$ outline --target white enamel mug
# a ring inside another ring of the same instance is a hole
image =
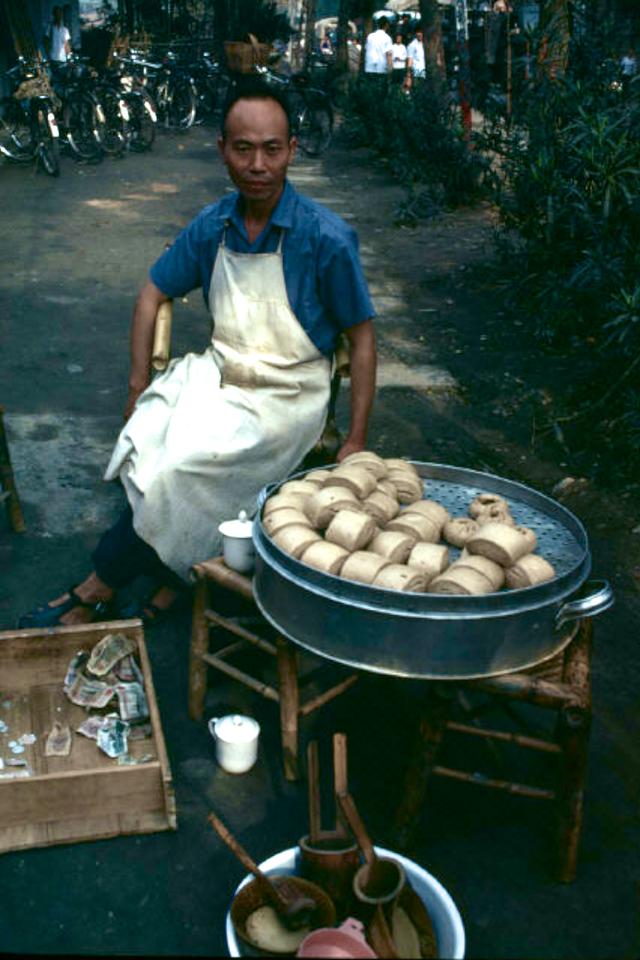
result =
[[[231,714],[220,718],[211,718],[208,722],[208,728],[216,743],[216,759],[221,768],[227,772],[237,774],[246,772],[252,768],[257,759],[258,741],[260,730],[260,726],[253,718],[237,714]]]
[[[218,525],[218,530],[223,536],[223,556],[226,565],[237,572],[248,573],[252,571],[255,559],[255,554],[252,536],[252,521],[248,519],[245,511],[240,511],[237,519],[224,521]]]

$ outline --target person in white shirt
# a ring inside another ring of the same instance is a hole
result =
[[[621,58],[620,63],[623,76],[630,77],[634,76],[637,71],[637,61],[634,49],[630,48],[625,55]]]
[[[407,49],[403,41],[402,33],[398,32],[396,36],[395,41],[391,48],[392,64],[392,83],[397,84],[403,84],[406,78],[407,56]]]
[[[385,17],[381,17],[377,29],[369,34],[366,39],[364,72],[368,75],[377,77],[384,76],[392,70],[392,57],[391,53],[392,41],[388,34],[388,21]]]
[[[407,72],[409,81],[426,78],[426,67],[422,27],[416,29],[414,38],[407,48]]]
[[[48,56],[50,61],[55,64],[65,63],[71,51],[71,35],[63,20],[63,12],[60,6],[53,7],[53,20],[48,32]]]

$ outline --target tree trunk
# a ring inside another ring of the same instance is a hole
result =
[[[342,74],[348,70],[348,47],[347,42],[350,4],[348,0],[340,0],[338,15],[337,31],[336,52],[336,67]]]
[[[430,67],[433,74],[446,80],[446,69],[441,24],[441,17],[437,0],[420,0],[420,12],[424,38],[425,58]]]
[[[542,37],[537,56],[538,76],[540,80],[544,77],[552,80],[563,76],[567,68],[571,33],[570,0],[545,0],[540,12],[540,24],[542,31]]]
[[[311,65],[311,59],[315,43],[316,0],[305,0],[304,4],[305,20],[305,47],[304,58],[305,68],[309,69]]]

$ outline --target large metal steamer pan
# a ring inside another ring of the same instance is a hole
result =
[[[261,491],[253,532],[256,555],[254,594],[262,614],[285,636],[314,653],[349,666],[384,674],[429,679],[473,679],[500,675],[532,667],[558,654],[574,635],[576,619],[597,614],[612,606],[613,594],[607,581],[585,582],[592,568],[586,532],[578,519],[558,502],[524,485],[489,474],[452,466],[412,461],[424,482],[424,497],[439,501],[454,515],[466,515],[469,502],[480,492],[494,492],[507,499],[516,522],[532,528],[538,536],[538,551],[554,564],[557,574],[553,580],[533,587],[478,596],[461,596],[407,593],[372,587],[315,570],[284,553],[265,532],[260,515],[264,502],[280,485],[269,485]]]

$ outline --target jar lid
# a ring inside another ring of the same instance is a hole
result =
[[[234,743],[245,743],[255,739],[258,735],[260,731],[260,726],[253,718],[246,716],[235,714],[231,714],[218,719],[214,718],[215,726],[215,735],[220,739]]]
[[[237,519],[229,520],[221,522],[218,527],[218,531],[224,536],[239,538],[251,538],[252,534],[253,522],[247,517],[247,513],[241,509]]]

